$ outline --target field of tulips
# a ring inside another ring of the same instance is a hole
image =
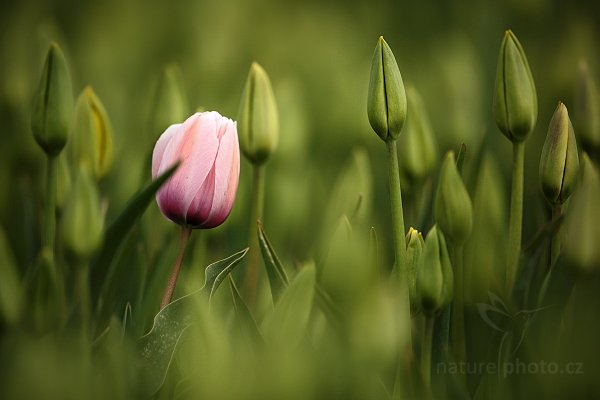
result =
[[[600,399],[600,54],[600,6],[585,1],[459,2],[409,4],[387,1],[286,1],[78,2],[29,0],[0,5],[0,399]]]

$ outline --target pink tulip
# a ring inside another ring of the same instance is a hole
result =
[[[220,225],[230,214],[236,194],[239,178],[240,158],[236,123],[216,112],[195,113],[183,123],[171,125],[159,138],[154,148],[152,162],[152,176],[155,178],[178,161],[181,161],[181,165],[172,177],[161,187],[156,196],[157,203],[164,216],[178,224],[193,228],[211,228]]]

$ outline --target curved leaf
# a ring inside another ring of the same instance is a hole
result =
[[[258,229],[258,240],[265,265],[271,289],[273,299],[274,303],[278,299],[282,292],[289,283],[289,279],[285,270],[270,242],[265,233],[263,225],[260,221],[257,221]]]

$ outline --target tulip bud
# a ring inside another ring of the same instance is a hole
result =
[[[215,112],[195,113],[181,124],[171,125],[159,138],[154,148],[152,160],[152,176],[155,178],[178,162],[182,162],[174,175],[161,187],[156,196],[158,206],[165,217],[179,224],[193,228],[213,228],[223,223],[231,211],[237,190],[240,166],[238,136],[235,122]]]
[[[422,258],[424,242],[422,234],[415,229],[411,227],[406,237],[406,243],[407,247],[406,254],[406,263],[408,274],[408,282],[411,308],[414,312],[418,307],[419,303],[419,299],[417,295],[417,289],[416,284],[418,271],[421,269],[423,262],[423,258]]]
[[[367,107],[368,119],[374,131],[385,141],[398,139],[406,118],[407,110],[407,104],[406,95],[401,75],[395,58],[392,51],[382,36],[378,40],[372,60],[369,85]]]
[[[451,301],[453,290],[453,277],[447,249],[445,241],[435,225],[434,225],[428,233],[424,243],[423,252],[423,260],[421,268],[417,273],[417,292],[421,307],[427,315],[433,314]]]
[[[565,254],[570,261],[571,265],[581,272],[590,272],[600,270],[600,247],[597,240],[600,236],[600,174],[597,168],[586,153],[582,153],[581,168],[581,181],[570,202],[565,224],[566,233],[563,246]]]
[[[539,170],[541,188],[544,195],[551,204],[563,204],[571,194],[577,180],[577,173],[579,162],[576,141],[572,125],[566,107],[560,101],[550,122],[546,139],[542,151]]]
[[[258,63],[254,62],[251,66],[243,93],[238,113],[240,145],[243,154],[254,164],[259,165],[265,162],[277,146],[279,131],[278,113],[274,95],[268,75]]]
[[[71,119],[73,105],[72,88],[70,76],[64,56],[58,45],[53,42],[50,46],[46,59],[31,117],[31,128],[37,142],[48,156],[54,156],[60,153],[66,144],[68,135],[68,129]]]
[[[407,91],[408,108],[411,110],[407,117],[406,124],[399,148],[400,154],[400,166],[404,175],[413,183],[422,182],[432,172],[436,165],[438,158],[438,150],[437,145],[430,122],[421,97],[417,90],[413,86],[408,86]]]
[[[165,68],[158,85],[151,110],[150,121],[150,131],[154,139],[172,124],[185,119],[187,112],[187,104],[183,89],[179,70],[176,66],[172,65]]]
[[[586,64],[582,63],[580,69],[580,73],[576,99],[576,122],[578,137],[580,139],[583,150],[592,154],[600,154],[600,99],[596,84],[589,71]]]
[[[111,168],[113,159],[113,129],[105,109],[103,105],[91,87],[87,86],[82,92],[77,100],[75,108],[75,119],[72,127],[71,142],[69,145],[69,153],[74,166],[88,168],[97,180],[105,176]]]
[[[442,231],[448,238],[451,242],[460,243],[464,242],[470,234],[472,229],[472,206],[470,198],[456,167],[455,157],[453,151],[449,151],[446,156],[442,165],[437,189],[435,197],[434,211],[436,221]]]
[[[524,141],[535,126],[537,115],[537,96],[534,82],[525,53],[520,43],[511,30],[506,30],[500,49],[493,102],[493,112],[496,123],[504,135],[513,142],[519,142]]]
[[[62,236],[65,249],[73,256],[81,260],[88,260],[99,247],[102,241],[102,235],[104,223],[100,207],[99,195],[96,184],[89,173],[86,168],[81,168],[79,172],[67,203],[62,220]]]

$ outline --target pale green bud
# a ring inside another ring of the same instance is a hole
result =
[[[400,166],[404,176],[412,182],[421,182],[426,179],[436,166],[438,158],[438,149],[436,141],[422,98],[416,89],[408,85],[407,90],[408,109],[411,110],[407,116],[406,125],[399,144],[400,160]]]
[[[62,224],[62,234],[64,246],[68,253],[78,259],[83,260],[88,260],[101,245],[104,220],[101,212],[99,194],[95,182],[91,177],[86,168],[80,168],[79,172],[63,215]]]
[[[411,227],[406,236],[406,263],[408,274],[408,281],[411,309],[414,311],[419,307],[419,299],[417,293],[416,281],[418,272],[421,268],[423,261],[423,254],[424,240],[421,233]]]
[[[539,169],[540,182],[542,191],[546,199],[552,204],[563,204],[571,194],[577,181],[577,175],[579,163],[576,141],[572,125],[568,113],[567,109],[563,103],[559,103],[550,122],[546,139],[542,151]]]
[[[423,248],[423,259],[422,264],[417,274],[417,292],[421,309],[428,315],[434,314],[437,311],[444,305],[448,295],[446,286],[444,283],[444,274],[442,258],[442,249],[435,224],[428,233],[425,240]]]
[[[467,239],[471,232],[473,223],[471,200],[456,166],[455,156],[453,151],[449,151],[446,156],[442,165],[437,189],[435,197],[434,209],[435,219],[440,228],[449,241],[456,243],[462,243]]]
[[[596,84],[588,69],[586,63],[581,63],[575,108],[576,112],[575,117],[578,138],[580,139],[583,150],[592,154],[600,154],[600,98]]]
[[[156,91],[151,110],[150,119],[150,131],[153,138],[156,138],[166,130],[170,125],[184,121],[188,115],[187,101],[182,87],[180,71],[175,65],[169,65],[164,70],[161,77]]]
[[[600,270],[600,247],[597,242],[600,235],[600,174],[597,168],[586,153],[582,153],[581,168],[581,180],[570,202],[565,223],[564,251],[572,266],[582,273]]]
[[[407,110],[407,104],[406,95],[402,78],[396,60],[392,51],[389,46],[385,41],[383,37],[379,37],[372,60],[369,85],[367,107],[368,119],[374,131],[385,141],[398,139],[406,118]]]
[[[278,113],[275,98],[269,77],[265,71],[258,63],[254,62],[251,66],[242,96],[238,113],[237,124],[240,146],[243,154],[255,165],[263,164],[277,147],[279,131]]]
[[[75,116],[71,141],[68,147],[73,166],[77,168],[83,167],[87,168],[92,172],[95,179],[99,179],[105,176],[111,168],[113,160],[113,129],[107,113],[102,103],[90,86],[88,86],[82,92],[77,100],[75,110]]]
[[[535,126],[538,111],[537,96],[534,82],[525,53],[520,43],[511,30],[507,30],[502,41],[498,61],[497,71],[493,101],[493,112],[496,123],[504,135],[513,142],[519,142],[524,141]]]
[[[37,142],[47,155],[54,156],[61,152],[67,141],[73,106],[72,84],[66,61],[62,52],[57,44],[52,42],[48,51],[31,116],[31,128]]]

